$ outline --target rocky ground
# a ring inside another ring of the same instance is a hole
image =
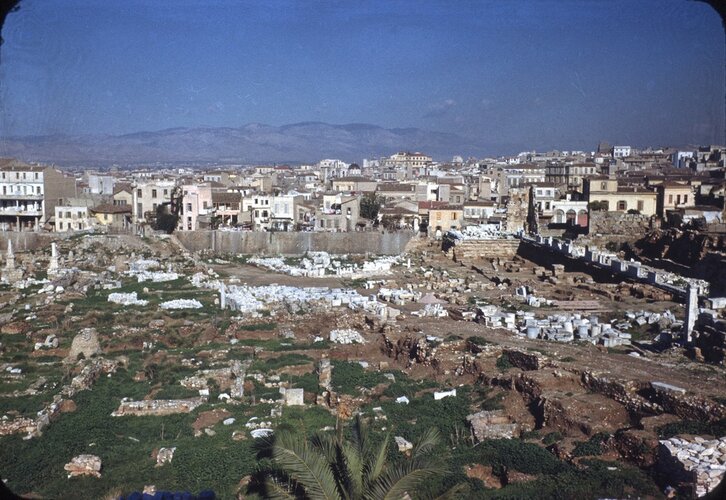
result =
[[[468,484],[474,496],[564,496],[572,498],[612,496],[659,497],[666,486],[702,492],[704,487],[678,479],[660,441],[676,436],[687,441],[717,439],[726,435],[726,375],[723,367],[690,360],[684,348],[664,340],[678,325],[661,315],[668,309],[676,322],[683,319],[683,306],[641,285],[596,282],[587,275],[570,272],[553,279],[552,272],[517,257],[510,260],[454,262],[433,243],[416,241],[391,270],[353,279],[327,271],[323,277],[290,276],[247,264],[247,256],[190,255],[171,238],[151,238],[84,236],[59,241],[60,274],[47,281],[50,249],[16,255],[16,266],[24,272],[20,282],[0,286],[0,475],[15,492],[59,499],[73,490],[81,499],[144,489],[212,489],[226,498],[236,496],[255,467],[254,438],[288,428],[311,433],[328,429],[359,411],[372,418],[377,429],[412,443],[428,425],[439,427],[446,439],[441,452],[451,455],[452,471],[444,480],[430,480],[421,496],[435,495],[457,482]],[[520,322],[525,312],[537,318],[578,313],[565,307],[573,301],[612,325],[627,323],[632,342],[608,348],[582,340],[563,342],[527,338],[518,327],[507,328],[507,313]],[[355,289],[362,297],[378,296],[376,307],[356,308],[326,302],[270,301],[253,313],[220,308],[219,286],[280,286]],[[138,294],[136,304],[109,302],[111,294]],[[495,328],[481,310],[500,310],[503,322]],[[543,299],[540,307],[533,307],[516,291],[525,287],[527,295]],[[365,256],[340,258],[346,266],[363,266]],[[357,340],[356,331],[365,342],[337,343],[329,335],[338,330],[338,339]],[[712,488],[720,463],[704,475]],[[163,304],[192,305],[195,300],[201,307],[170,309]]]

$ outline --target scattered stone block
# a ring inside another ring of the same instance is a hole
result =
[[[97,477],[95,478],[100,478],[101,476],[100,472],[102,464],[101,460],[98,456],[87,454],[83,454],[72,458],[70,462],[65,465],[64,468],[68,473],[68,478],[87,475]]]

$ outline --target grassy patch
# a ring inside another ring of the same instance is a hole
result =
[[[336,391],[351,395],[358,395],[360,387],[367,388],[371,388],[381,383],[385,383],[388,379],[380,372],[366,371],[359,363],[353,362],[334,361],[332,373],[332,386]]]

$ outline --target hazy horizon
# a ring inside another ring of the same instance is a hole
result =
[[[0,137],[69,134],[117,135],[174,128],[240,127],[253,122],[277,127],[294,123],[369,124],[389,129],[412,128],[454,134],[478,145],[507,144],[513,149],[594,149],[600,140],[637,146],[724,143],[724,37],[720,18],[708,4],[688,1],[556,1],[530,2],[374,1],[355,4],[332,2],[193,2],[128,2],[112,5],[94,0],[57,2],[22,0],[19,11],[7,15],[0,52]]]

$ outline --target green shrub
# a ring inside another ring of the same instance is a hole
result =
[[[726,418],[715,422],[705,422],[688,420],[667,424],[656,428],[659,438],[666,439],[679,434],[710,435],[719,437],[726,435]]]
[[[556,432],[551,432],[547,434],[543,437],[542,442],[545,446],[549,446],[562,440],[563,439],[563,435],[559,432],[555,431]]]
[[[603,454],[603,449],[602,445],[609,439],[610,435],[606,433],[598,433],[592,436],[591,436],[589,440],[585,442],[577,442],[573,450],[572,454],[574,457],[587,456],[595,456]]]
[[[498,357],[496,363],[496,367],[501,371],[503,372],[515,367],[513,366],[507,355],[502,355]]]
[[[379,372],[366,371],[359,363],[355,362],[334,361],[332,372],[332,386],[336,391],[351,395],[357,395],[359,392],[358,387],[371,388],[381,383],[385,383],[388,379]]]

